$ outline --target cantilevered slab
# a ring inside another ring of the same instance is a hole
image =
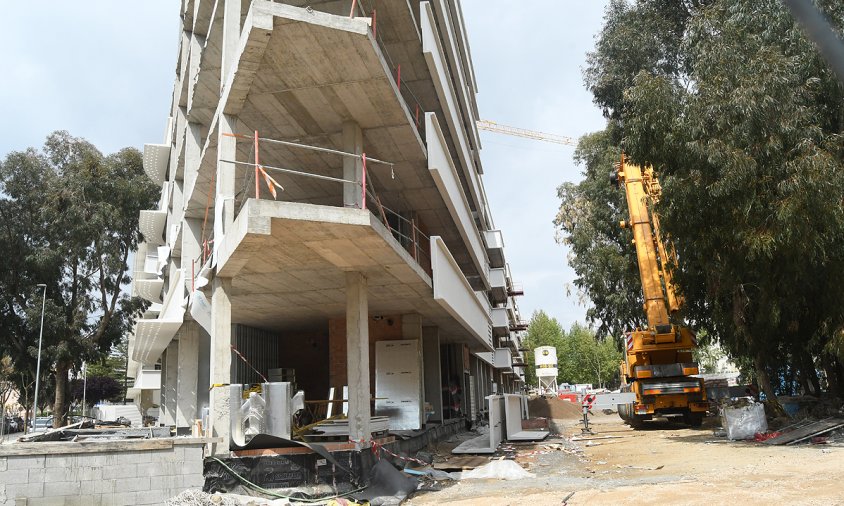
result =
[[[488,342],[479,338],[474,328],[468,328],[435,300],[432,279],[373,214],[366,210],[250,199],[221,243],[217,260],[218,276],[232,278],[232,321],[283,332],[324,326],[326,319],[342,317],[345,313],[345,271],[362,272],[367,278],[370,314],[391,314],[420,313],[427,325],[437,325],[444,340],[466,342],[475,350],[490,349]]]

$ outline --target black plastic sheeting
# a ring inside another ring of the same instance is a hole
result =
[[[407,496],[415,491],[419,483],[417,479],[408,476],[397,469],[386,459],[381,459],[372,467],[367,488],[352,495],[353,499],[368,501],[373,506],[380,506],[399,505]]]
[[[356,489],[359,483],[356,477],[361,475],[361,462],[354,452],[333,452],[332,457],[340,466],[329,461],[319,454],[304,454],[227,458],[221,459],[233,472],[249,481],[266,489],[286,489],[326,485],[340,492]],[[204,471],[205,483],[203,489],[206,493],[223,492],[254,494],[254,489],[250,488],[214,459],[209,458],[204,461]]]

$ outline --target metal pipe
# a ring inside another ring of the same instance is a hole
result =
[[[306,149],[348,157],[360,159],[361,155],[356,154],[324,147],[308,145],[294,142],[259,137],[258,139],[262,141],[294,147]],[[387,165],[393,167],[394,163],[381,160],[369,157],[367,157],[367,161]],[[250,137],[240,134],[231,134],[235,137],[249,138]]]
[[[41,322],[39,335],[39,339],[35,385],[35,389],[32,426],[34,431],[36,424],[38,401],[38,395],[40,383],[39,381],[40,377],[40,370],[42,346],[43,331],[46,297],[46,292],[47,284],[38,284],[37,287],[43,288],[42,305]]]
[[[325,180],[342,183],[360,184],[360,182],[337,178],[304,172],[265,165],[261,165],[262,168],[272,170],[276,170],[282,172]],[[244,162],[229,160],[225,160],[221,159],[220,161],[226,163],[232,163],[237,165],[256,166],[256,164],[248,162]]]
[[[844,42],[836,35],[828,21],[818,9],[814,6],[810,0],[784,0],[784,4],[788,7],[792,15],[801,26],[808,36],[815,44],[821,54],[835,73],[840,81],[844,84]]]

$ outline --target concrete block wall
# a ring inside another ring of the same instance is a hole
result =
[[[190,445],[175,445],[167,449],[113,451],[92,453],[54,453],[46,455],[12,455],[0,456],[0,506],[81,505],[159,505],[187,488],[203,488],[203,449],[201,444]]]

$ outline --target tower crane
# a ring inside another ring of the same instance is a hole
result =
[[[577,146],[577,140],[570,137],[555,134],[551,134],[525,129],[504,125],[488,120],[478,120],[477,125],[478,129],[508,135],[532,139],[547,142],[571,146]]]

